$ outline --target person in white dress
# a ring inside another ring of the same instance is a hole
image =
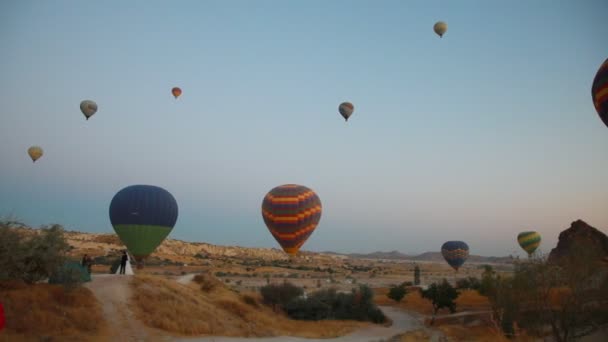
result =
[[[129,255],[126,251],[124,251],[121,259],[121,263],[115,274],[119,274],[132,275],[134,274],[131,266],[130,259],[131,259]]]

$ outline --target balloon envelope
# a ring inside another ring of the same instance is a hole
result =
[[[33,146],[28,149],[28,154],[32,160],[34,162],[40,158],[43,154],[43,151],[41,147],[37,146]]]
[[[182,90],[178,87],[174,87],[173,89],[172,87],[172,93],[175,98],[177,98],[182,94]]]
[[[109,211],[110,220],[117,234],[133,256],[136,261],[140,262],[155,250],[158,245],[167,237],[175,225],[178,215],[178,206],[174,197],[166,190],[156,186],[146,185],[133,185],[124,188],[115,194],[110,204]]]
[[[525,232],[518,233],[517,240],[522,249],[524,249],[530,256],[537,249],[540,244],[541,240],[541,235],[534,231],[527,231]]]
[[[94,101],[90,100],[83,100],[80,104],[80,108],[87,120],[93,115],[95,114],[98,109],[97,105]]]
[[[344,102],[339,105],[339,112],[344,118],[347,121],[354,111],[354,106],[352,103],[348,102]]]
[[[608,126],[608,59],[606,59],[597,72],[593,82],[592,89],[592,97],[595,108],[598,114],[605,125]]]
[[[440,38],[444,35],[447,30],[447,25],[445,22],[439,21],[434,26],[434,32],[440,36]]]
[[[262,215],[266,226],[285,252],[294,256],[316,228],[320,220],[322,211],[322,207],[320,199],[314,191],[304,186],[293,184],[286,184],[274,188],[264,196],[262,207]]]
[[[441,250],[443,256],[447,263],[457,271],[465,262],[469,255],[469,247],[465,242],[461,241],[447,241],[442,245]]]

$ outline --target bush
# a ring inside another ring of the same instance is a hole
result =
[[[283,308],[292,300],[302,295],[304,290],[288,282],[284,282],[283,284],[269,284],[262,287],[260,291],[263,298],[264,303],[272,306],[275,311],[278,305]]]
[[[477,278],[473,277],[469,277],[467,278],[459,279],[456,283],[456,287],[459,289],[468,289],[479,290],[481,287],[481,281]]]
[[[416,265],[414,269],[414,284],[416,285],[420,285],[420,269],[418,265]]]
[[[213,290],[220,284],[221,284],[219,280],[210,275],[206,274],[197,274],[193,279],[193,281],[201,285],[200,289],[204,292],[209,292]]]
[[[433,306],[433,316],[431,320],[431,324],[434,324],[435,317],[439,309],[445,308],[449,309],[451,313],[455,312],[456,305],[455,301],[458,296],[458,292],[448,283],[446,279],[442,279],[444,280],[440,284],[435,283],[431,284],[428,289],[422,291],[422,297],[430,300]]]
[[[245,303],[251,306],[258,308],[259,306],[258,302],[257,301],[253,296],[249,295],[242,295],[242,298]]]
[[[387,295],[387,297],[397,302],[400,302],[406,294],[407,292],[405,286],[405,284],[402,284],[398,286],[392,286],[389,291]]]
[[[284,308],[289,317],[293,319],[306,320],[317,320],[330,319],[349,320],[370,321],[376,323],[384,323],[386,318],[373,302],[373,292],[368,286],[361,286],[358,290],[353,289],[351,293],[338,293],[334,288],[317,291],[312,294],[307,299],[299,298],[293,300],[287,304]]]
[[[64,264],[69,247],[64,236],[64,229],[59,225],[48,226],[40,228],[40,233],[32,236],[25,236],[10,228],[5,224],[0,224],[0,280],[5,279],[20,279],[31,284],[43,280],[47,278]]]

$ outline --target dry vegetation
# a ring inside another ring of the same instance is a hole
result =
[[[389,290],[388,288],[378,288],[374,289],[375,295],[374,302],[379,305],[385,305],[394,306],[426,315],[432,315],[432,306],[429,300],[422,298],[421,293],[417,290],[412,288],[408,289],[407,295],[398,303],[387,297]],[[476,290],[459,290],[459,296],[456,300],[456,312],[469,311],[481,311],[490,310],[490,304],[487,297],[480,295]],[[445,312],[441,311],[439,313],[449,313],[446,309]]]
[[[244,336],[249,337],[290,335],[313,338],[326,338],[344,335],[359,327],[365,326],[366,323],[342,321],[308,322],[290,320],[281,314],[277,314],[259,303],[259,297],[252,294],[242,295],[228,288],[213,276],[201,276],[192,284],[184,285],[160,277],[148,275],[137,275],[132,284],[134,288],[133,309],[140,320],[149,326],[177,334],[188,335]]]
[[[494,328],[481,326],[470,327],[466,327],[459,325],[443,325],[438,327],[440,331],[450,338],[451,341],[467,341],[490,342],[507,342],[512,341],[505,337],[501,332]]]
[[[81,341],[87,339],[92,335],[98,335],[105,327],[105,322],[100,305],[91,291],[86,288],[80,287],[66,293],[62,286],[45,284],[28,285],[15,281],[0,283],[0,302],[3,302],[6,318],[6,329],[0,336],[0,341],[12,341],[33,340],[38,341],[43,337],[53,340],[64,341],[68,340]]]

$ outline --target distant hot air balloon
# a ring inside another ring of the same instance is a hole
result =
[[[178,206],[174,197],[166,190],[156,186],[146,185],[133,185],[124,188],[115,194],[110,204],[109,211],[110,221],[121,240],[127,247],[130,253],[137,262],[139,268],[143,267],[142,263],[145,258],[154,251],[161,242],[168,236],[175,224],[178,216]]]
[[[97,112],[98,108],[97,104],[94,101],[90,100],[83,100],[80,104],[80,108],[86,119],[87,120],[93,115]]]
[[[28,150],[28,154],[32,160],[34,162],[35,162],[44,154],[42,148],[38,146],[31,146]]]
[[[461,241],[447,241],[442,245],[441,250],[443,256],[447,263],[457,271],[465,262],[469,255],[469,247],[465,242]]]
[[[608,59],[606,59],[597,72],[593,82],[592,89],[592,97],[595,108],[601,119],[606,126],[608,126]]]
[[[173,89],[172,87],[172,92],[173,96],[177,99],[182,93],[182,90],[178,87],[174,87]]]
[[[354,106],[352,103],[348,102],[344,102],[339,105],[339,113],[344,117],[345,121],[347,121],[354,111]]]
[[[523,249],[527,252],[530,257],[541,243],[541,235],[534,231],[527,231],[525,232],[518,233],[517,240],[522,249]]]
[[[322,207],[320,199],[314,191],[304,186],[292,184],[277,186],[271,190],[266,195],[263,200],[262,207],[262,215],[266,226],[285,252],[294,256],[316,228],[320,220],[322,211]]]
[[[444,22],[440,21],[436,23],[435,22],[434,29],[435,33],[439,35],[441,39],[447,30],[447,24]]]

